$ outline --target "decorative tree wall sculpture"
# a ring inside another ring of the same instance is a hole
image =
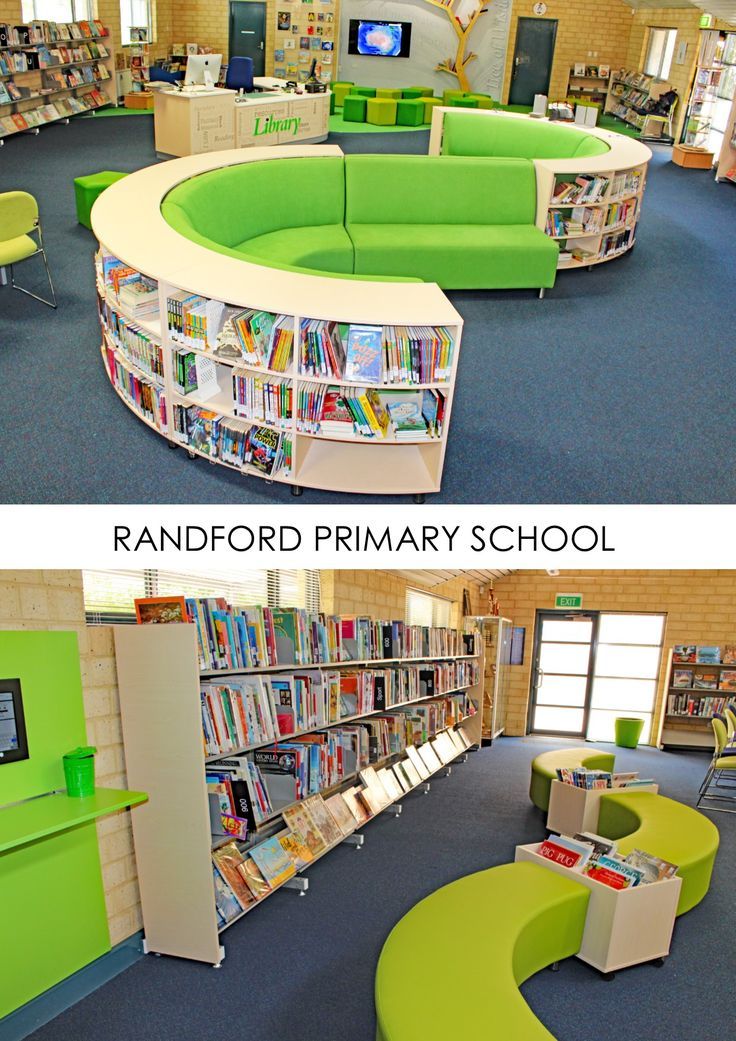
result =
[[[454,59],[450,58],[436,65],[437,70],[449,73],[457,78],[459,88],[465,92],[470,92],[470,87],[466,72],[466,68],[478,55],[472,52],[465,54],[470,35],[478,20],[488,9],[488,0],[475,0],[475,4],[466,15],[464,20],[453,12],[456,6],[467,6],[462,4],[462,0],[425,0],[423,1],[441,9],[445,12],[453,27],[458,38],[456,54]]]

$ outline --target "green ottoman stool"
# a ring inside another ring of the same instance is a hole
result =
[[[367,113],[366,120],[368,124],[387,126],[396,125],[397,107],[397,101],[393,99],[383,98],[370,98],[367,102]]]
[[[344,121],[360,122],[363,123],[366,121],[366,108],[367,100],[365,97],[357,95],[347,95],[344,99],[343,104],[342,117]]]
[[[425,97],[432,97],[434,92],[432,88],[420,86],[414,86],[407,89],[420,92],[418,96]],[[407,97],[410,95],[405,91],[403,96]]]
[[[454,90],[444,90],[442,97],[442,104],[445,106],[451,106],[455,99],[464,97],[466,92]]]
[[[443,105],[443,99],[435,97],[424,97],[424,123],[432,123],[432,112],[435,107]]]
[[[379,98],[389,98],[399,101],[402,97],[402,89],[386,88],[377,88],[375,94]]]
[[[422,88],[404,88],[401,92],[402,99],[407,100],[415,100],[423,97],[424,96]]]
[[[472,93],[466,96],[470,99],[476,99],[478,102],[478,108],[483,109],[494,109],[494,101],[490,95],[474,93]]]
[[[74,184],[77,218],[78,222],[91,230],[91,221],[90,216],[92,207],[97,198],[107,187],[126,176],[126,173],[110,171],[102,171],[98,173],[74,178]]]
[[[347,81],[336,81],[331,84],[330,88],[335,98],[335,104],[337,108],[341,108],[343,104],[344,98],[348,95],[353,93],[354,83]]]
[[[376,98],[376,88],[356,86],[352,88],[351,94],[355,95],[359,95],[368,98]]]
[[[420,98],[418,99],[402,99],[397,102],[397,107],[396,124],[401,125],[414,127],[423,125],[424,119],[424,100]]]
[[[451,105],[454,107],[460,107],[478,109],[479,107],[478,99],[468,96],[456,98],[451,101]]]
[[[332,91],[330,94],[329,111],[330,116],[335,113],[336,105],[335,99],[335,95]]]

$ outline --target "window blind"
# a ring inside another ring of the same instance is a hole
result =
[[[22,0],[22,17],[24,24],[36,20],[46,20],[65,23],[83,20],[91,20],[93,16],[91,0]]]
[[[408,624],[426,626],[449,627],[451,623],[452,600],[412,588],[408,588],[406,592],[406,620]]]
[[[134,600],[141,597],[160,596],[223,597],[234,606],[261,604],[273,607],[297,607],[319,612],[321,600],[318,570],[291,569],[281,570],[254,569],[240,572],[213,570],[199,573],[162,570],[129,571],[123,570],[87,570],[83,572],[85,611],[88,624],[122,624],[135,622]]]

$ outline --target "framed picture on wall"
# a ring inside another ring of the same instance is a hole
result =
[[[29,754],[25,723],[20,678],[0,679],[0,765],[7,763],[28,759]]]
[[[164,596],[160,597],[137,598],[134,602],[136,613],[137,624],[155,624],[184,623],[188,622],[185,599],[181,597]]]

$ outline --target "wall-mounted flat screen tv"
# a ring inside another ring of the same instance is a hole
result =
[[[0,679],[0,765],[10,762],[27,759],[29,755],[24,717],[20,679]]]
[[[351,19],[349,25],[348,53],[356,55],[392,57],[409,57],[410,51],[412,23],[406,22],[372,21]]]

